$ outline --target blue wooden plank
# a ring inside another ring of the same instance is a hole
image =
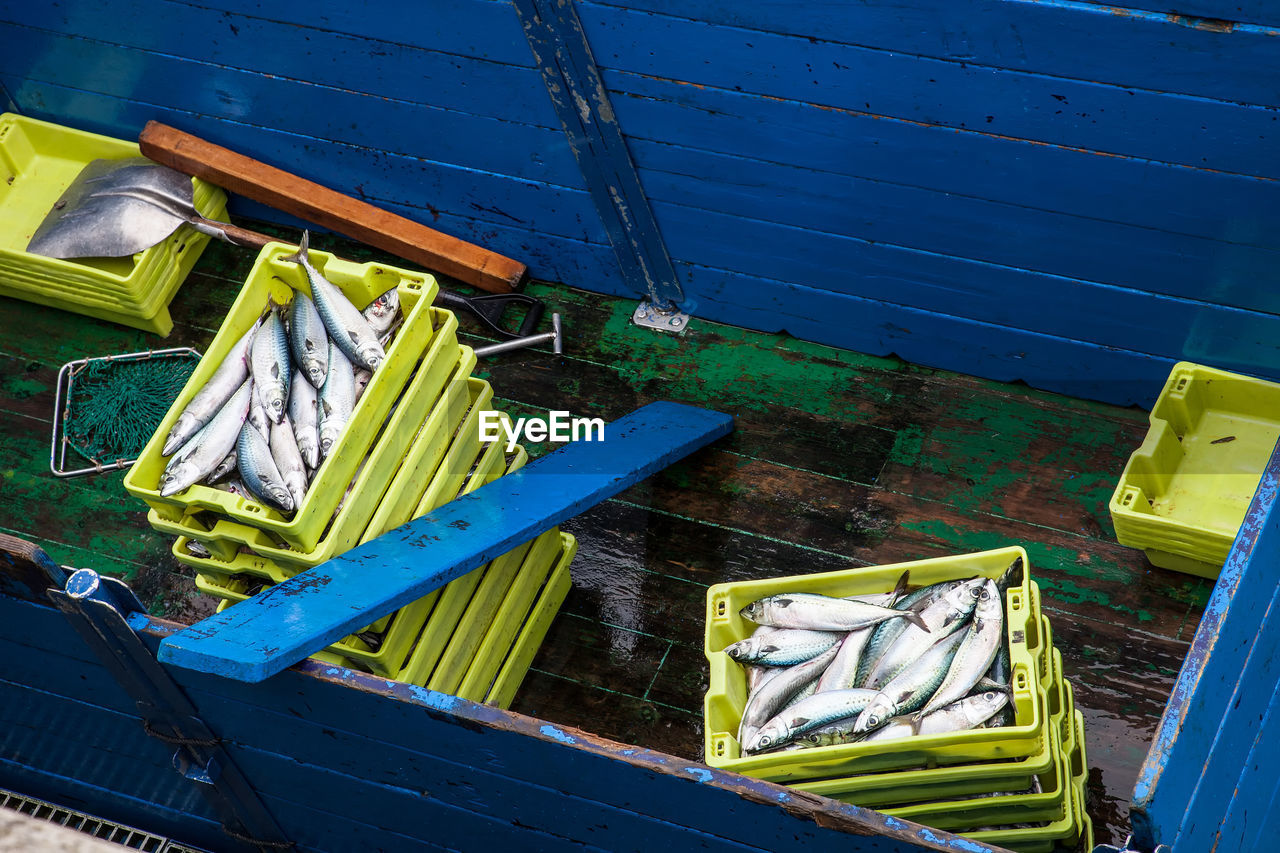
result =
[[[0,36],[6,48],[0,54],[0,75],[137,101],[156,107],[167,107],[240,124],[268,124],[301,136],[364,147],[371,153],[386,152],[567,187],[580,187],[583,181],[560,130],[363,93],[339,86],[327,86],[196,61],[169,54],[128,49],[59,35],[44,35],[28,28],[8,27]],[[262,104],[280,105],[283,113],[262,112]],[[306,160],[292,165],[297,172],[309,175]],[[119,68],[118,74],[93,70]],[[15,87],[20,104],[23,99],[22,88]]]
[[[802,339],[876,355],[894,355],[918,364],[955,369],[1001,381],[1023,380],[1037,388],[1122,405],[1150,406],[1174,362],[1170,359],[1088,344],[1015,328],[983,323],[753,276],[679,264],[692,293],[697,293],[700,314],[726,323],[772,332],[785,331]]]
[[[1176,15],[1184,19],[1183,26],[1214,29],[1236,22],[1245,22],[1275,26],[1280,24],[1280,9],[1270,0],[1127,0],[1126,5],[1133,8]],[[1084,0],[1095,5],[1111,5],[1105,0]],[[1197,20],[1195,16],[1209,20]]]
[[[1280,313],[1280,288],[1259,284],[1280,279],[1280,252],[1000,203],[926,189],[643,140],[632,139],[631,148],[650,199],[705,210],[965,258],[1217,304]]]
[[[57,33],[87,48],[116,46],[146,52],[180,55],[201,65],[221,66],[357,91],[363,93],[558,129],[557,118],[542,92],[538,72],[530,66],[528,51],[521,42],[518,66],[451,53],[448,41],[433,40],[421,48],[400,42],[399,37],[409,31],[389,30],[385,35],[396,40],[377,39],[285,21],[230,14],[217,9],[151,0],[118,0],[111,4],[80,7],[72,20],[55,4],[11,4],[0,12],[0,21],[26,30],[25,37],[52,44]],[[99,75],[112,80],[128,80],[138,68],[137,57],[125,50],[111,51],[114,63],[99,65]],[[439,21],[466,20],[455,11]],[[281,49],[301,41],[306,49]],[[190,33],[201,33],[198,44],[191,43]],[[22,30],[10,30],[14,39],[23,38]],[[40,64],[57,64],[51,55]],[[185,44],[183,51],[174,51],[174,44]],[[137,85],[136,76],[127,85]]]
[[[168,16],[179,12],[183,6],[197,5],[224,11],[232,21],[248,16],[296,27],[300,31],[320,29],[417,47],[435,49],[459,55],[529,66],[533,65],[518,22],[508,3],[491,0],[407,0],[381,4],[377,15],[358,4],[304,2],[300,0],[166,0],[153,3],[153,14]],[[190,34],[176,32],[181,44],[189,44]]]
[[[1264,692],[1262,698],[1263,711],[1253,710],[1260,722],[1247,728],[1255,733],[1247,755],[1241,764],[1238,778],[1233,785],[1224,784],[1230,775],[1216,781],[1218,787],[1229,794],[1230,800],[1211,840],[1217,850],[1266,851],[1275,846],[1276,831],[1280,829],[1280,816],[1276,810],[1280,796],[1280,771],[1275,762],[1276,743],[1280,743],[1280,694],[1274,683],[1255,685],[1255,689]],[[1273,632],[1277,630],[1277,600],[1273,597],[1267,625],[1263,630]],[[1184,830],[1179,836],[1179,843],[1188,846],[1194,842],[1190,834]],[[1242,716],[1233,711],[1233,717]],[[1204,802],[1200,797],[1196,805]]]
[[[594,2],[577,3],[597,60],[606,68],[925,123],[1217,170],[1276,177],[1280,171],[1273,154],[1280,134],[1274,109],[983,66],[980,62],[911,57],[880,49],[827,42],[821,30],[798,37],[710,24],[688,18],[631,11]],[[827,7],[833,18],[842,14]]]
[[[731,431],[733,419],[728,415],[673,403],[653,403],[607,426],[600,441],[577,441],[493,483],[198,624],[163,643],[159,655],[167,664],[259,682],[358,628],[418,598],[674,462]]]
[[[620,122],[629,135],[673,144],[930,189],[1026,207],[1250,245],[1280,249],[1280,212],[1275,204],[1275,181],[1182,168],[1170,165],[904,121],[871,117],[855,112],[615,72],[604,72]]]
[[[1136,782],[1131,813],[1136,841],[1148,847],[1176,836],[1188,815],[1186,810],[1200,782],[1234,695],[1245,662],[1258,638],[1258,630],[1276,587],[1276,568],[1280,563],[1280,516],[1274,504],[1280,491],[1280,452],[1273,452],[1203,615],[1184,664]]]
[[[573,3],[514,0],[528,43],[540,68],[543,81],[621,267],[624,279],[631,284],[636,294],[647,299],[663,310],[682,301],[684,296],[633,163]]]
[[[764,222],[735,215],[655,202],[654,210],[667,233],[672,256],[684,262],[787,281],[800,285],[1071,339],[1175,358],[1214,350],[1214,343],[1229,342],[1237,359],[1264,369],[1280,368],[1273,341],[1280,336],[1280,316],[1221,307],[1204,302],[1177,299],[939,254],[931,251],[904,248],[865,239]],[[1280,285],[1279,269],[1271,271],[1265,279]]]
[[[1126,5],[1094,4],[1072,0],[899,0],[890,5],[874,2],[799,5],[783,0],[602,0],[615,5],[771,33],[781,33],[890,51],[1147,89],[1274,106],[1280,103],[1280,89],[1274,86],[1280,63],[1273,29],[1240,24],[1229,31]]]
[[[646,815],[725,839],[760,845],[780,853],[859,850],[876,851],[930,850],[987,851],[987,846],[916,827],[870,811],[796,794],[778,786],[712,770],[698,763],[619,744],[501,710],[332,667],[307,662],[264,683],[248,685],[198,673],[175,671],[213,729],[236,745],[282,757],[281,776],[262,777],[263,783],[291,790],[266,797],[273,813],[303,841],[331,836],[344,840],[363,829],[350,822],[368,819],[356,805],[304,811],[296,803],[315,787],[314,767],[388,787],[435,794],[453,778],[433,769],[432,756],[494,774],[491,787],[459,793],[492,804],[499,815],[522,795],[509,784],[540,786]],[[84,665],[86,652],[62,617],[47,608],[0,597],[0,618],[6,646],[25,647],[44,667],[37,680],[57,679],[55,672]],[[139,615],[131,620],[150,647],[182,626]],[[59,681],[85,699],[75,705],[93,709],[100,684],[65,677]],[[566,833],[580,834],[588,822],[610,812],[595,810],[564,826]],[[424,838],[435,840],[435,826],[423,820],[414,840],[401,837],[400,846]],[[83,726],[88,738],[94,737],[92,724]]]

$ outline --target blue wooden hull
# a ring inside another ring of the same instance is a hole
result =
[[[1115,402],[1148,402],[1173,361],[1184,359],[1280,377],[1276,160],[1280,14],[1263,2],[1146,0],[1129,9],[1072,0],[920,0],[807,7],[775,2],[610,0],[574,4],[616,129],[621,133],[675,273],[696,316],[855,349]],[[529,262],[535,275],[584,288],[639,297],[591,183],[594,160],[576,160],[521,25],[521,5],[489,0],[392,4],[377,14],[351,3],[125,0],[96,4],[67,1],[10,5],[0,16],[0,83],[11,106],[23,113],[128,138],[150,119],[161,120]]]
[[[836,6],[745,0],[583,0],[575,5],[608,106],[677,279],[695,316],[1113,402],[1149,403],[1178,359],[1280,378],[1280,206],[1277,202],[1280,12],[1261,0],[1138,0],[1124,9],[1084,0],[857,0]],[[9,3],[0,13],[0,106],[24,114],[129,139],[154,118],[530,263],[534,275],[594,291],[639,297],[583,160],[563,128],[515,4],[486,0],[386,4],[377,13],[355,3],[238,0]],[[253,687],[184,671],[179,678],[302,849],[756,847],[774,850],[985,849],[880,816],[447,697],[309,663]],[[217,849],[226,843],[202,800],[173,772],[169,750],[143,733],[136,710],[56,611],[0,596],[0,784]],[[1257,726],[1224,729],[1196,689],[1219,623],[1207,618],[1138,794],[1147,839],[1175,838],[1190,802],[1227,810],[1199,785],[1205,754],[1169,774],[1164,761],[1180,731],[1241,733],[1213,778],[1234,777],[1258,747]],[[1256,509],[1212,610],[1225,615],[1234,585],[1271,545],[1270,497]],[[1268,644],[1261,644],[1244,706],[1270,727]],[[1230,623],[1246,639],[1269,614],[1261,600]],[[1273,802],[1275,773],[1246,778],[1259,809]],[[153,649],[175,626],[146,619],[138,624]],[[240,201],[238,213],[279,220],[273,211]],[[1240,676],[1234,656],[1212,684]]]

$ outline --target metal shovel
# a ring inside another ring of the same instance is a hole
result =
[[[194,207],[193,187],[189,176],[144,157],[121,159],[100,159],[90,162],[55,203],[27,245],[28,252],[54,258],[125,257],[162,242],[184,223],[203,233],[238,246],[258,249],[278,239],[203,216]],[[531,335],[545,310],[541,300],[518,292],[471,297],[441,289],[437,301],[451,308],[467,309],[498,335],[507,339]],[[527,305],[527,311],[517,330],[511,331],[498,324],[506,308],[516,304]]]
[[[138,253],[166,239],[185,222],[201,232],[240,246],[259,249],[274,238],[204,217],[194,207],[192,180],[186,175],[142,157],[119,160],[100,159],[89,162],[54,205],[30,240],[26,251],[54,258],[123,257]]]

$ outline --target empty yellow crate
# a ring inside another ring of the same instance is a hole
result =
[[[1144,550],[1153,565],[1211,578],[1218,576],[1280,433],[1280,384],[1184,362],[1175,365],[1150,414],[1150,430],[1139,448],[1130,456],[1109,506],[1119,543]]]

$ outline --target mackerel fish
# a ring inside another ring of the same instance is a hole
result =
[[[285,512],[291,512],[295,509],[292,497],[274,461],[268,443],[252,425],[245,424],[239,435],[236,448],[240,461],[240,469],[245,486],[262,502]]]
[[[362,315],[376,334],[381,337],[389,331],[396,320],[399,312],[399,304],[398,288],[393,287],[376,298],[362,311]]]
[[[744,708],[740,723],[738,737],[741,746],[752,741],[760,727],[781,711],[802,687],[813,684],[824,669],[836,655],[836,646],[832,645],[829,649],[807,661],[784,669],[773,669],[777,674],[767,678],[750,696]]]
[[[818,692],[790,706],[763,726],[746,748],[748,752],[754,753],[782,746],[807,732],[821,727],[837,720],[855,716],[862,712],[877,695],[877,691],[854,688],[843,690]]]
[[[774,632],[764,636],[752,636],[729,645],[723,651],[740,663],[754,663],[775,666],[789,666],[809,660],[832,648],[842,637],[838,632],[796,629]]]
[[[757,623],[776,627],[831,631],[852,631],[889,620],[902,619],[923,625],[915,611],[902,611],[877,605],[811,593],[791,593],[771,596],[752,602],[740,611],[743,617]]]
[[[328,333],[312,299],[302,292],[296,291],[290,308],[289,341],[295,365],[299,367],[310,384],[317,390],[324,386],[328,365]]]
[[[307,490],[307,476],[304,461],[298,447],[293,429],[287,417],[279,424],[273,424],[270,429],[269,448],[282,480],[291,497],[294,509],[300,507]]]
[[[305,271],[311,287],[313,300],[331,341],[335,342],[350,362],[375,372],[386,356],[377,334],[366,319],[337,286],[328,281],[311,263],[309,257],[309,232],[304,232],[298,252],[283,259],[301,265]]]
[[[219,465],[236,445],[236,438],[246,420],[252,389],[251,380],[245,380],[204,427],[200,428],[171,458],[160,478],[159,485],[161,495],[167,497],[182,491],[205,477]]]
[[[295,371],[289,403],[288,419],[292,426],[297,446],[307,466],[313,469],[319,465],[320,453],[318,426],[318,406],[317,391],[302,375],[300,371]]]
[[[1004,636],[1003,599],[994,580],[985,579],[974,615],[944,679],[928,702],[916,714],[914,719],[918,722],[926,715],[967,695],[979,679],[983,677],[990,667]]]
[[[291,376],[290,360],[288,340],[277,307],[273,305],[254,339],[250,354],[250,365],[257,395],[273,423],[280,423],[285,414]]]
[[[865,738],[869,741],[881,741],[920,735],[939,734],[964,731],[981,727],[1010,704],[1007,692],[993,690],[972,695],[937,709],[923,716],[918,723],[909,717],[903,716],[892,719],[884,727],[873,732]]]
[[[162,450],[162,456],[170,456],[214,416],[226,401],[238,390],[249,374],[248,352],[258,326],[257,323],[232,346],[231,350],[210,379],[192,398],[169,432]]]
[[[962,629],[977,605],[986,579],[978,578],[960,584],[939,597],[935,598],[919,612],[920,625],[912,624],[906,625],[869,668],[865,680],[865,686],[877,688],[890,680],[918,657],[922,650],[943,637]]]
[[[880,689],[879,693],[859,716],[855,724],[854,733],[861,733],[873,730],[885,724],[894,716],[913,712],[924,706],[945,678],[965,633],[956,632],[935,643],[913,663]]]
[[[330,339],[329,369],[325,384],[318,395],[318,436],[321,459],[327,457],[349,422],[355,405],[354,373],[351,364],[336,343]]]

